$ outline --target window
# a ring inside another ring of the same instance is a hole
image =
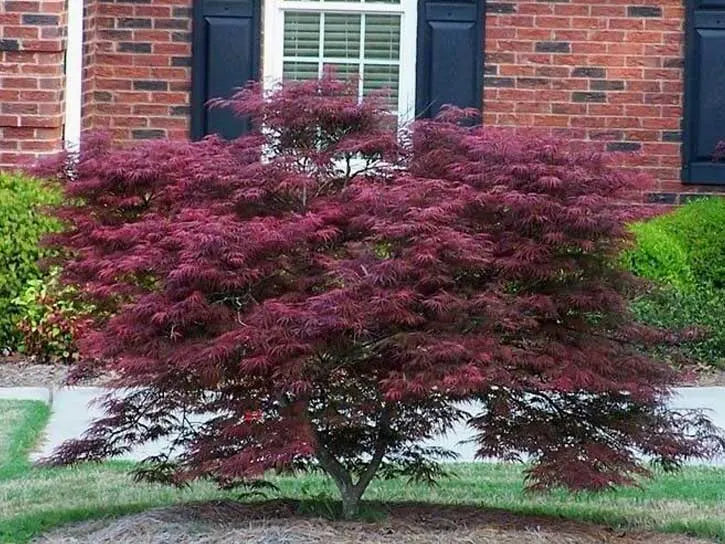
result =
[[[268,0],[264,7],[263,79],[266,85],[271,85],[284,80],[301,80],[319,77],[327,67],[332,67],[339,77],[357,77],[359,98],[378,89],[388,89],[391,109],[397,114],[400,124],[412,120],[415,114],[416,8],[416,0],[358,0],[338,1],[316,0]]]
[[[434,116],[444,104],[481,108],[482,101],[485,0],[193,0],[191,135],[195,140],[211,133],[233,138],[251,129],[250,123],[237,118],[228,110],[206,108],[210,99],[228,96],[248,81],[262,79],[268,87],[283,80],[318,77],[329,64],[341,76],[356,75],[359,80],[358,94],[361,98],[375,89],[386,88],[391,90],[391,107],[402,125],[416,117]]]

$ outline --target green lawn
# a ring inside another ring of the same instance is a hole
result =
[[[552,515],[631,528],[686,533],[725,541],[725,469],[692,468],[675,475],[659,475],[652,481],[644,482],[641,489],[628,489],[596,495],[588,494],[571,495],[563,492],[547,495],[532,495],[523,493],[521,467],[501,465],[461,464],[454,466],[456,475],[432,489],[395,480],[375,482],[366,495],[367,499],[389,501],[426,501],[451,504],[460,503],[507,509],[514,512]],[[127,473],[129,464],[117,463],[57,469],[38,469],[30,467],[26,459],[28,450],[37,438],[48,416],[48,408],[40,402],[0,401],[0,543],[22,544],[41,532],[63,523],[140,511],[154,506],[232,496],[204,483],[185,490],[132,483]],[[320,475],[274,478],[284,496],[311,500],[317,504],[324,504],[335,495],[332,486]]]

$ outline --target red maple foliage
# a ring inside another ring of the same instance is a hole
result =
[[[707,456],[723,447],[715,430],[699,412],[672,412],[665,406],[675,375],[645,354],[658,334],[634,323],[625,297],[633,280],[615,262],[629,240],[625,224],[642,211],[628,201],[637,177],[612,169],[601,155],[567,152],[559,142],[504,134],[459,122],[468,112],[450,110],[439,120],[418,122],[407,134],[396,134],[384,109],[371,99],[359,103],[349,85],[326,77],[319,81],[287,84],[270,96],[251,86],[224,104],[265,130],[229,143],[213,136],[197,143],[157,141],[118,151],[100,137],[85,143],[81,154],[59,171],[72,202],[59,213],[70,228],[54,240],[71,254],[65,275],[109,315],[83,338],[84,355],[118,373],[120,390],[105,403],[107,413],[83,439],[65,444],[54,457],[57,462],[99,459],[163,436],[172,438],[169,454],[150,459],[143,467],[144,476],[177,483],[210,476],[225,485],[254,482],[268,471],[325,470],[340,488],[345,515],[353,515],[372,477],[401,474],[430,481],[441,474],[437,461],[450,453],[420,444],[463,420],[476,429],[479,456],[531,459],[530,486],[599,489],[630,482],[644,471],[642,454],[674,469],[686,458]]]

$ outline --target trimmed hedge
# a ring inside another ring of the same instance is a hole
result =
[[[643,322],[674,330],[696,327],[705,334],[683,347],[684,353],[696,361],[725,369],[725,198],[707,198],[691,202],[667,214],[632,226],[636,241],[636,247],[624,255],[625,264],[636,274],[654,281],[659,285],[634,301],[633,311]]]
[[[638,223],[632,226],[637,242],[636,249],[625,255],[627,265],[636,275],[654,280],[658,282],[674,286],[680,290],[692,290],[697,282],[691,266],[687,251],[683,244],[672,234],[663,227],[662,217],[649,222]]]
[[[22,316],[22,310],[12,301],[27,289],[31,281],[42,278],[43,274],[38,267],[38,260],[49,255],[49,251],[39,246],[39,242],[42,236],[59,228],[59,221],[44,214],[42,207],[59,203],[61,198],[61,190],[37,180],[29,178],[20,174],[0,172],[0,348],[16,349],[19,337],[16,324]]]
[[[641,276],[666,283],[681,289],[688,289],[704,285],[720,288],[725,288],[725,198],[703,198],[691,202],[668,214],[660,216],[647,222],[635,224],[632,228],[637,242],[637,248],[625,256],[632,271]]]

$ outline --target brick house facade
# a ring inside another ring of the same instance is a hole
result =
[[[551,134],[603,150],[622,152],[622,163],[648,170],[656,181],[646,199],[669,204],[684,201],[690,194],[717,191],[718,185],[685,184],[681,181],[686,45],[690,35],[686,31],[688,4],[725,9],[725,0],[500,0],[480,2],[485,39],[482,94],[484,123]],[[192,96],[192,44],[195,24],[192,0],[85,0],[83,7],[82,60],[82,96],[73,98],[81,103],[80,119],[83,129],[108,129],[120,143],[158,137],[187,138],[191,134],[194,111]],[[67,108],[65,65],[69,6],[81,0],[4,0],[0,7],[0,167],[11,167],[29,156],[62,147]],[[725,47],[725,41],[716,36],[715,46]],[[273,32],[261,30],[267,40]]]
[[[65,1],[58,0],[45,2],[23,2],[3,1],[0,6],[0,166],[8,166],[25,156],[58,149],[63,137],[65,104],[64,99],[65,72],[64,67],[66,16]]]

